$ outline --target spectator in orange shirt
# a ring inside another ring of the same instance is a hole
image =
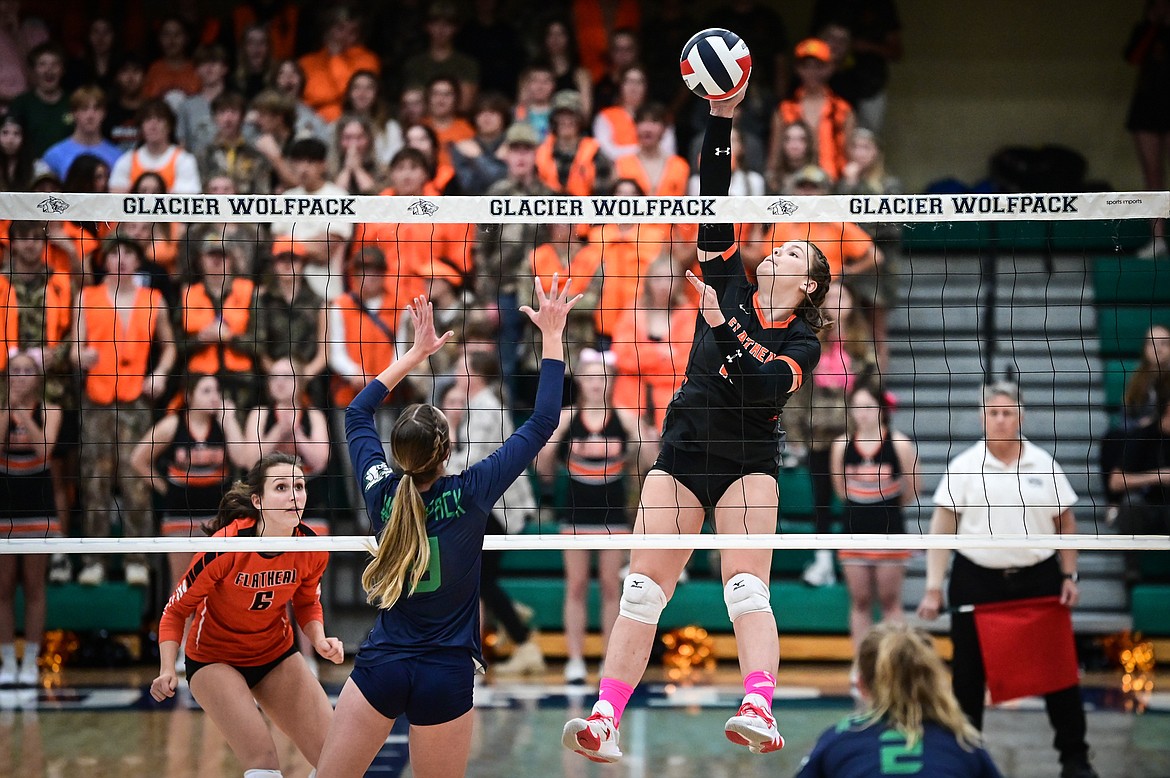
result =
[[[380,248],[387,264],[385,283],[387,300],[385,307],[394,312],[393,330],[398,328],[397,318],[414,297],[426,293],[428,282],[438,279],[446,280],[453,288],[462,287],[471,270],[471,239],[469,225],[411,223],[356,224],[354,243],[355,252],[371,246]],[[426,194],[428,169],[424,155],[416,149],[406,148],[396,154],[390,169],[390,187],[380,194],[412,197]]]
[[[439,150],[439,137],[433,128],[427,124],[414,124],[406,127],[404,131],[405,147],[421,152],[425,160],[427,172],[427,180],[421,193],[428,196],[436,196],[444,194],[455,194],[457,186],[454,182],[455,171],[452,165],[443,163],[440,159]]]
[[[686,194],[690,167],[682,157],[664,151],[664,141],[668,125],[668,119],[665,108],[659,104],[651,103],[640,108],[636,114],[637,152],[618,158],[615,164],[615,177],[619,179],[630,179],[636,181],[641,189],[649,196],[682,196]]]
[[[189,34],[186,25],[179,17],[172,16],[163,20],[159,28],[157,41],[163,56],[151,63],[147,70],[143,90],[145,97],[150,98],[166,97],[173,91],[179,92],[179,98],[198,93],[201,88],[201,82],[193,62],[188,56]]]
[[[617,104],[601,110],[594,119],[593,136],[609,158],[615,160],[639,150],[638,138],[635,117],[646,101],[648,89],[645,70],[640,66],[629,67],[622,75]],[[663,141],[663,150],[668,154],[675,155],[677,146],[673,128],[667,128]]]
[[[602,253],[597,250],[586,250],[586,245],[576,238],[573,225],[561,223],[549,223],[541,231],[545,239],[532,251],[531,268],[533,276],[539,278],[551,278],[554,273],[566,281],[566,292],[572,296],[582,295],[581,299],[568,315],[564,334],[567,364],[573,369],[582,348],[597,348],[596,310],[601,298],[603,275],[601,271]]]
[[[362,69],[380,73],[381,63],[379,57],[360,44],[361,20],[350,10],[343,6],[331,9],[327,14],[324,29],[324,45],[320,50],[300,57],[299,62],[306,75],[304,101],[327,122],[335,121],[340,115],[347,85],[353,74]]]
[[[856,125],[856,119],[848,102],[834,93],[827,85],[833,71],[830,47],[821,39],[809,38],[799,43],[795,49],[796,73],[801,83],[791,98],[782,101],[773,117],[769,155],[769,170],[778,169],[785,127],[802,119],[812,131],[817,164],[835,180],[839,178],[846,161],[846,144]]]
[[[205,374],[219,377],[223,394],[232,398],[237,407],[247,407],[253,395],[251,384],[257,347],[252,326],[255,285],[251,280],[234,275],[230,255],[219,242],[209,242],[203,246],[200,253],[197,279],[185,285],[182,291],[180,310],[181,323],[180,336],[185,340],[187,360],[186,369],[187,374]]]
[[[612,348],[616,357],[617,376],[614,395],[616,407],[633,410],[638,418],[660,432],[668,404],[681,384],[692,344],[693,327],[697,309],[686,291],[688,286],[679,264],[667,254],[650,263],[640,282],[640,291],[635,304],[621,313],[614,328]]]
[[[539,178],[556,193],[586,197],[611,186],[613,163],[604,153],[595,139],[585,136],[586,118],[580,94],[572,90],[562,90],[554,96],[550,133],[537,149],[536,163]]]
[[[642,17],[639,0],[572,0],[573,27],[577,37],[581,64],[589,70],[594,81],[599,81],[605,72],[606,65],[613,60],[614,54],[611,40],[618,29],[635,30],[640,28]]]
[[[594,228],[589,235],[589,245],[578,255],[581,260],[593,252],[600,252],[604,279],[600,302],[596,310],[596,322],[600,345],[607,347],[612,340],[617,322],[623,312],[632,307],[637,296],[640,278],[649,266],[670,243],[671,225],[630,223],[604,224]],[[613,186],[612,197],[644,197],[645,193],[637,182],[630,179],[619,179]]]
[[[459,114],[459,82],[450,76],[441,76],[434,77],[426,86],[427,113],[426,124],[435,131],[437,143],[437,161],[440,166],[450,164],[450,155],[447,149],[448,144],[473,138],[475,134],[474,127]]]

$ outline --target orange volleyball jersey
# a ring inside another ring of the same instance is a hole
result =
[[[323,620],[320,598],[320,582],[328,561],[328,552],[289,552],[269,556],[258,553],[213,552],[196,554],[186,574],[169,599],[160,621],[159,641],[180,642],[187,617],[194,617],[186,645],[186,655],[199,662],[251,666],[261,665],[276,659],[293,644],[293,634],[286,605],[292,602],[297,622],[303,627],[307,622]],[[254,537],[257,533],[256,522],[250,519],[239,519],[215,533],[216,537]],[[313,532],[302,524],[296,528],[295,535],[312,536]]]

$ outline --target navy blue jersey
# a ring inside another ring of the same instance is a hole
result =
[[[794,316],[783,322],[769,322],[760,315],[756,286],[748,282],[738,247],[733,245],[719,256],[701,263],[704,281],[714,288],[727,322],[712,329],[699,312],[684,382],[669,405],[661,441],[683,451],[706,451],[728,460],[771,468],[779,464],[780,412],[790,396],[812,372],[820,359],[820,344],[815,332],[805,321]]]
[[[823,733],[796,778],[874,778],[880,776],[921,776],[925,778],[1003,778],[984,748],[967,751],[950,731],[934,723],[926,723],[922,737],[910,748],[903,733],[882,723],[865,726],[865,720],[859,717],[850,717],[841,721],[836,728]]]
[[[458,475],[442,476],[422,496],[427,512],[426,529],[430,542],[430,566],[413,594],[403,596],[389,609],[380,610],[375,624],[359,651],[354,664],[366,666],[422,654],[436,648],[465,648],[480,660],[479,592],[482,547],[488,515],[510,484],[520,477],[549,440],[559,421],[565,364],[561,361],[543,360],[533,415],[488,457]],[[372,416],[389,392],[377,379],[363,389],[346,411],[346,432],[351,460],[362,491],[374,534],[379,534],[390,514],[392,502],[401,478],[388,464]]]

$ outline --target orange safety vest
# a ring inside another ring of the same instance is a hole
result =
[[[612,129],[612,141],[617,146],[627,146],[636,145],[638,141],[636,125],[633,117],[626,109],[619,105],[614,105],[601,110],[597,116],[606,118]]]
[[[388,334],[395,331],[397,312],[385,306],[376,314],[382,326],[374,322],[369,314],[360,307],[351,294],[347,293],[334,298],[333,304],[341,313],[343,322],[345,347],[349,357],[360,366],[365,377],[370,378],[378,374],[395,360],[395,340]],[[348,405],[357,396],[357,392],[346,382],[337,382],[334,392],[335,401],[343,406]]]
[[[268,31],[271,59],[275,61],[294,58],[295,54],[299,7],[295,4],[287,4],[264,24]],[[235,42],[242,43],[243,34],[246,29],[259,21],[254,9],[246,3],[236,4],[233,13]]]
[[[7,368],[9,350],[18,344],[17,326],[18,322],[18,308],[14,290],[7,277],[0,275],[0,299],[5,304],[0,314],[0,357],[0,372]]]
[[[172,146],[170,156],[161,168],[155,169],[146,168],[142,163],[140,157],[141,148],[133,150],[131,157],[130,182],[132,187],[142,174],[148,172],[153,172],[159,175],[164,181],[168,193],[173,189],[176,178],[176,172],[177,162],[182,151],[178,146]]]
[[[355,45],[334,56],[325,48],[302,56],[298,61],[305,73],[306,79],[302,100],[326,122],[335,122],[340,116],[347,85],[353,74],[360,70],[369,70],[377,74],[381,73],[381,61],[377,55],[360,45]]]
[[[98,359],[86,374],[86,394],[93,403],[108,405],[116,401],[124,403],[133,402],[141,396],[143,381],[147,373],[150,351],[158,324],[162,302],[161,294],[156,290],[144,287],[137,289],[133,307],[129,312],[129,322],[124,324],[104,283],[87,287],[81,292],[81,313],[85,322],[86,346],[97,349]]]
[[[598,0],[574,0],[572,9],[573,19],[581,64],[589,70],[592,82],[596,83],[606,73],[611,31],[628,27],[636,32],[641,29],[641,10],[638,0],[619,0],[614,16],[612,29],[607,29],[604,16]]]
[[[667,196],[680,197],[686,195],[690,170],[689,166],[681,156],[673,155],[667,159],[661,176],[656,187],[652,185],[647,172],[640,158],[634,153],[619,158],[615,163],[615,179],[631,179],[637,182],[646,194],[652,196]]]
[[[197,349],[188,360],[188,372],[215,375],[222,369],[236,373],[249,371],[252,366],[252,358],[243,353],[223,344],[210,344]],[[222,302],[219,315],[227,325],[231,335],[241,336],[246,333],[250,321],[254,290],[254,282],[236,277],[232,282],[230,291]],[[182,302],[183,329],[186,334],[193,335],[216,320],[217,312],[204,284],[199,282],[185,286],[183,293]]]
[[[583,197],[590,196],[593,192],[597,174],[595,159],[600,147],[597,141],[590,137],[584,137],[579,140],[574,158],[570,166],[567,180],[563,185],[559,178],[554,154],[556,139],[550,134],[538,147],[536,153],[536,165],[539,178],[555,193]]]
[[[847,121],[852,113],[852,109],[846,101],[827,89],[827,96],[822,113],[814,122],[811,117],[804,117],[802,111],[803,88],[798,88],[792,98],[781,102],[778,109],[782,121],[785,126],[800,120],[804,121],[813,131],[816,144],[818,165],[835,179],[839,178],[847,160],[846,153],[847,139],[845,135]]]

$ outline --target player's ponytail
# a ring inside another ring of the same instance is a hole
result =
[[[384,609],[392,607],[402,595],[409,575],[409,593],[413,594],[430,564],[430,546],[426,531],[426,510],[417,484],[434,481],[450,453],[449,426],[441,412],[432,405],[414,404],[405,410],[394,425],[391,437],[391,453],[404,472],[390,503],[390,511],[372,561],[367,566],[361,578],[369,603]]]
[[[252,496],[263,494],[265,480],[269,469],[277,465],[291,465],[301,468],[302,464],[298,457],[282,452],[273,452],[262,457],[248,472],[243,481],[236,481],[230,490],[226,492],[221,500],[216,516],[202,527],[206,535],[211,535],[239,518],[249,518],[259,521],[261,513],[252,502]]]
[[[806,294],[804,299],[796,308],[795,314],[807,323],[814,331],[818,332],[833,325],[833,321],[823,307],[832,279],[831,271],[827,258],[818,246],[807,242],[809,263],[809,280],[815,281],[815,287],[811,293]]]
[[[921,739],[927,722],[933,722],[951,731],[963,748],[970,750],[980,745],[980,735],[964,715],[952,691],[948,674],[937,654],[927,633],[901,624],[883,623],[872,629],[865,637],[859,650],[858,665],[862,683],[869,693],[871,707],[865,716],[869,724],[884,723],[902,733],[911,747]]]

